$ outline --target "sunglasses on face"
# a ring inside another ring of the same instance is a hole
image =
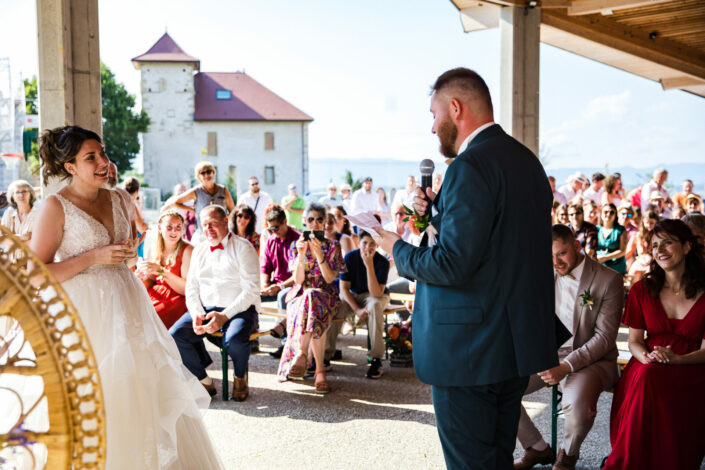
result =
[[[259,186],[259,183],[257,182],[252,182],[251,181],[250,186]]]
[[[613,211],[605,211],[604,213],[603,211],[603,216],[606,216],[613,215],[616,213]]]
[[[317,218],[312,217],[308,217],[306,221],[310,224],[314,222],[315,221],[318,223],[322,223],[324,219],[321,217],[315,217]]]
[[[200,172],[200,175],[204,176],[207,175],[215,173],[213,172],[215,171],[211,169],[207,169]]]
[[[248,220],[252,218],[251,217],[249,214],[245,213],[238,213],[237,215],[236,213],[236,218],[243,218]]]
[[[584,214],[581,212],[575,212],[567,214],[572,217],[573,216],[580,215]]]
[[[28,190],[19,190],[14,193],[20,195],[24,194],[28,194],[31,192]]]
[[[277,225],[275,226],[271,225],[266,229],[270,232],[277,232],[279,230],[280,226],[281,225]]]
[[[397,212],[396,211],[395,216],[404,216],[407,215],[403,212]]]

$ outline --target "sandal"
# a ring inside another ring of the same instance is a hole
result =
[[[304,352],[300,352],[294,357],[292,365],[291,364],[287,378],[295,380],[302,380],[306,372],[307,366],[307,356]],[[300,357],[303,357],[303,365],[298,364]]]
[[[283,323],[278,323],[275,327],[269,330],[269,334],[273,337],[279,339],[286,333],[286,330]]]
[[[327,380],[326,378],[326,380],[316,381],[314,384],[315,388],[315,392],[319,394],[326,394],[330,392],[331,390],[330,386]],[[319,374],[325,374],[325,372],[317,372],[315,375],[316,379],[317,378]]]

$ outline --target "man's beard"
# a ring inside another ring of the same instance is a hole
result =
[[[440,142],[440,153],[449,158],[454,158],[458,155],[455,149],[455,144],[458,134],[458,129],[449,118],[441,123],[436,133]]]
[[[258,187],[254,187],[249,191],[253,194],[258,194],[260,192],[260,188]]]

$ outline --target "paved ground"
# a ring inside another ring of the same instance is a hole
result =
[[[358,335],[341,337],[338,344],[343,351],[343,361],[333,362],[334,370],[327,375],[334,391],[324,396],[314,394],[312,378],[301,382],[278,383],[275,376],[278,363],[266,353],[275,349],[278,340],[270,337],[261,337],[261,352],[252,356],[250,362],[250,398],[244,403],[220,400],[221,381],[219,355],[214,346],[208,346],[216,362],[209,371],[215,381],[219,391],[205,416],[206,424],[227,469],[405,469],[443,469],[444,465],[441,447],[437,436],[429,386],[420,383],[411,368],[391,368],[385,361],[385,373],[380,380],[365,380],[366,362],[366,330],[358,330]],[[599,400],[597,421],[582,448],[578,469],[597,469],[602,459],[609,451],[608,421],[612,395],[604,392]],[[550,438],[550,390],[544,389],[527,398],[525,404],[548,442]],[[562,420],[559,418],[559,436],[562,435]],[[269,327],[264,319],[261,328]],[[518,447],[514,455],[521,454]]]

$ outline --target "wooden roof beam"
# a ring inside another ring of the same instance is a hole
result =
[[[680,76],[682,77],[665,78],[660,80],[663,90],[680,89],[685,87],[696,86],[700,86],[705,85],[705,80],[704,80],[689,76]]]
[[[686,74],[705,80],[705,55],[700,51],[661,37],[650,38],[650,32],[637,28],[628,28],[606,17],[599,17],[569,16],[555,11],[543,9],[542,14],[542,23],[620,51],[678,70]]]
[[[611,15],[613,11],[622,9],[635,8],[669,2],[674,0],[573,0],[568,8],[568,14],[572,16],[584,15],[600,13],[604,15]]]

